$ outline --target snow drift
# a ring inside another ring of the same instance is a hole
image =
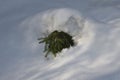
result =
[[[43,0],[10,0],[1,0],[0,10],[0,38],[1,36],[0,43],[0,80],[120,80],[120,64],[119,60],[120,56],[120,27],[119,28],[120,22],[120,0],[68,0],[70,1],[64,0],[52,0],[47,1]],[[37,39],[53,31],[54,30],[62,30],[71,34],[76,42],[76,46],[69,49],[65,49],[54,59],[53,56],[49,56],[49,59],[46,59],[43,52],[44,44],[39,45]],[[70,7],[68,8],[62,8],[64,7]]]

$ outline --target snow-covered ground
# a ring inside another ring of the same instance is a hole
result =
[[[120,19],[120,0],[0,0],[0,80],[119,80],[120,78],[120,61],[119,63],[120,57]],[[42,44],[39,45],[37,39],[38,38],[45,35],[45,33],[50,32],[57,29],[58,30],[62,30],[71,34],[76,42],[76,46],[69,49],[63,50],[55,59],[53,56],[49,56],[49,59],[45,59],[43,51],[44,45]]]

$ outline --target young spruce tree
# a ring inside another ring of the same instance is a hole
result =
[[[45,58],[46,57],[47,57],[48,54],[51,53],[56,57],[56,55],[60,52],[65,48],[71,48],[69,47],[74,46],[74,42],[72,38],[72,36],[65,32],[61,31],[58,31],[56,30],[54,31],[47,36],[47,37],[37,39],[39,40],[39,43],[45,43],[44,52],[46,52]]]

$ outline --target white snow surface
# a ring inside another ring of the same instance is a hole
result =
[[[50,1],[44,0],[38,0],[40,1],[34,0],[0,0],[0,38],[1,36],[0,43],[0,80],[120,80],[120,42],[120,0],[48,0]],[[37,38],[43,37],[55,30],[64,31],[72,35],[77,45],[68,49],[64,49],[60,54],[58,54],[56,58],[50,55],[46,58],[44,57],[45,53],[43,53],[44,48],[44,44],[38,44]]]

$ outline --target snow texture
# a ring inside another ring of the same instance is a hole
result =
[[[1,36],[0,43],[0,80],[119,80],[120,78],[120,61],[119,63],[120,57],[120,19],[120,0],[68,0],[70,1],[62,0],[53,0],[49,1],[43,0],[36,1],[30,0],[10,0],[12,1],[4,0],[0,0],[0,38]],[[43,53],[44,48],[44,44],[38,44],[37,38],[45,36],[54,30],[65,31],[72,35],[76,43],[76,46],[68,49],[64,49],[55,59],[53,56],[48,56],[49,58],[44,57],[45,53]]]

